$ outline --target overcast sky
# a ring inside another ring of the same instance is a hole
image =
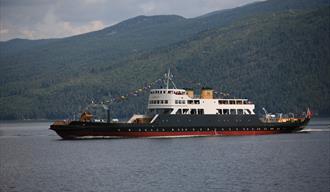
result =
[[[36,39],[63,37],[75,35],[101,29],[112,25],[132,17],[143,15],[175,14],[190,18],[199,16],[213,11],[237,7],[253,2],[258,0],[0,0],[0,41],[4,41],[15,38]]]

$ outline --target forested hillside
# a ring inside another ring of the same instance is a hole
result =
[[[330,115],[330,75],[330,14],[329,1],[322,0],[310,1],[304,0],[300,1],[294,0],[287,1],[271,0],[234,9],[215,12],[195,18],[189,19],[173,15],[166,16],[136,17],[100,31],[62,39],[36,40],[35,41],[18,39],[0,43],[0,119],[68,118],[85,108],[92,101],[103,101],[118,97],[147,86],[164,75],[170,65],[178,87],[190,87],[198,89],[204,86],[212,87],[219,92],[230,93],[232,97],[246,97],[254,101],[258,108],[265,107],[272,112],[299,112],[310,106],[317,114]],[[144,113],[146,106],[147,92],[139,92],[118,103],[113,104],[112,114],[117,117],[125,117],[137,112]],[[154,87],[161,86],[159,81]]]

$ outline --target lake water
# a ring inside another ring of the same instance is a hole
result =
[[[48,129],[51,122],[0,122],[0,191],[9,192],[16,191],[47,192],[62,191],[97,192],[101,191],[128,192],[134,191],[139,192],[173,192],[177,191],[198,192],[215,192],[222,191],[253,192],[257,191],[264,192],[269,191],[330,192],[330,117],[320,119],[313,119],[307,127],[308,133],[301,133],[255,136],[215,137],[184,138],[170,139],[119,139],[97,140],[77,140],[71,141],[61,140],[55,133]]]

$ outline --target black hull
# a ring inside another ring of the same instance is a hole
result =
[[[262,122],[256,115],[173,115],[159,115],[157,119],[152,123],[148,124],[122,123],[107,123],[87,122],[73,121],[66,125],[58,125],[54,124],[49,128],[56,132],[56,133],[64,139],[91,138],[106,138],[129,137],[179,137],[202,136],[218,136],[241,135],[259,135],[266,134],[289,133],[300,131],[306,126],[310,119],[306,118],[300,121],[280,123],[276,122],[272,123],[268,123]]]

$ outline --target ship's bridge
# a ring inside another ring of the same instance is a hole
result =
[[[193,90],[189,89],[152,89],[150,92],[148,104],[148,114],[180,114],[195,115],[210,114],[227,115],[231,114],[240,115],[251,115],[255,114],[253,109],[255,108],[254,104],[246,99],[223,99],[221,98],[217,99],[213,98],[213,90],[209,88],[202,88],[200,96],[195,96]]]

